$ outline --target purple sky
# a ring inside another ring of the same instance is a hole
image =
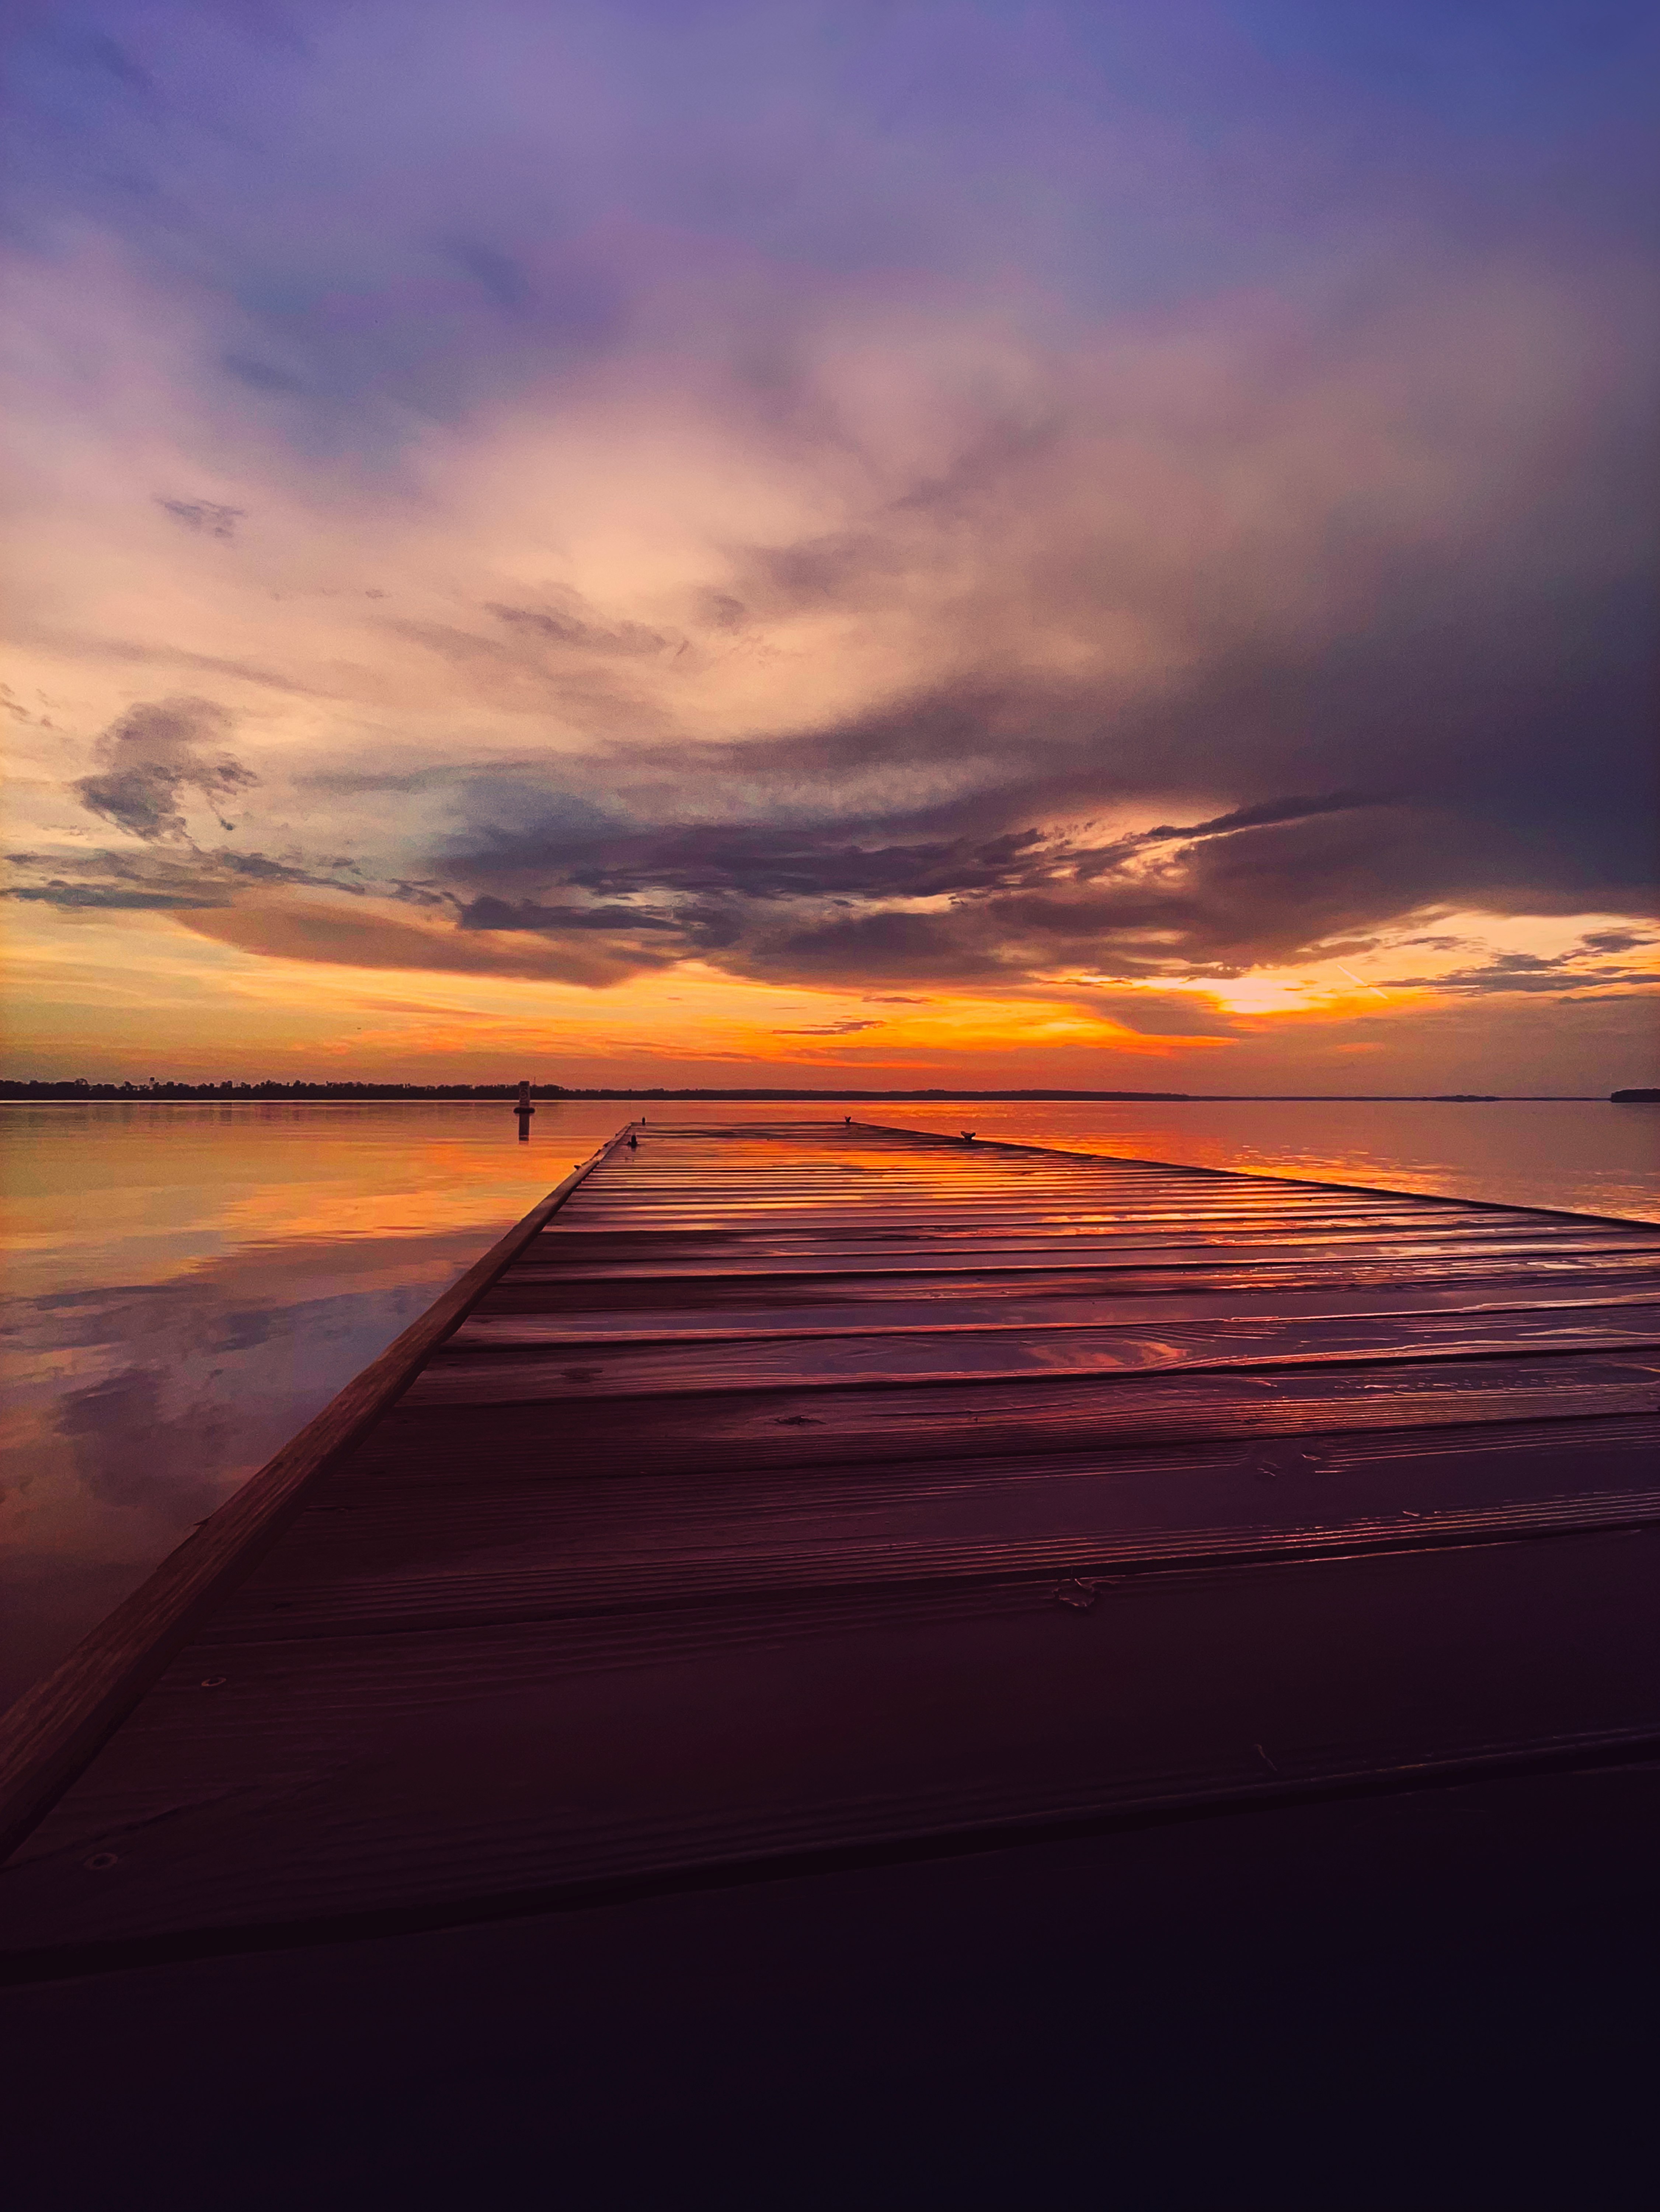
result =
[[[8,822],[26,1073],[305,1072],[332,1054],[391,1073],[483,1072],[550,1035],[580,1080],[779,1063],[851,1074],[1244,1087],[1594,1089],[1653,1079],[1654,12],[1639,6],[1246,4],[1127,6],[223,5],[15,10],[6,258],[12,470],[14,783]]]

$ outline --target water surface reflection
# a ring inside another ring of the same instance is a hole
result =
[[[0,1704],[46,1669],[566,1171],[626,1116],[621,1106],[543,1108],[536,1141],[521,1149],[508,1103],[379,1104],[72,1104],[0,1109],[10,1216],[4,1328],[6,1474],[0,1518],[6,1587],[0,1645]]]

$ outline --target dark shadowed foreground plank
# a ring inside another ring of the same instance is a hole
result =
[[[589,1905],[605,1899],[966,1851],[1554,1771],[1576,1780],[1660,1747],[1660,1232],[1649,1226],[818,1123],[648,1128],[581,1170],[162,1571],[166,1595],[106,1624],[69,1717],[47,1696],[35,1730],[60,1746],[15,1802],[47,1813],[0,1871],[0,1948],[22,1981]]]
[[[620,1133],[563,1180],[195,1532],[55,1670],[0,1717],[0,1856],[11,1849],[128,1712],[216,1601],[260,1559],[296,1510],[307,1488],[371,1428],[481,1294],[606,1155]]]
[[[97,1978],[39,1984],[0,1997],[0,2063],[10,2096],[5,2172],[13,2203],[33,2208],[236,2208],[236,2212],[446,2212],[478,2203],[687,2208],[702,2212],[844,2212],[859,2206],[1002,2212],[1036,2202],[1259,2212],[1401,2212],[1408,2206],[1646,2212],[1652,2193],[1653,1856],[1660,1765],[1547,1772],[1117,1831],[1043,1844],[732,1885],[483,1924],[152,1963]]]
[[[490,1629],[215,1646],[210,1677],[192,1654],[172,1669],[108,1755],[101,1790],[68,1800],[7,1872],[3,1933],[14,1953],[46,1929],[63,1963],[97,1964],[100,1948],[195,1937],[210,1948],[253,1939],[283,1922],[356,1933],[394,1914],[440,1924],[510,1902],[518,1909],[839,1856],[891,1856],[1297,1798],[1660,1751],[1660,1613],[1651,1603],[1660,1530],[1558,1537],[1553,1541],[1193,1571],[1095,1588],[1006,1574],[905,1589],[824,1590]]]
[[[1109,1578],[1196,1565],[1461,1543],[1521,1541],[1569,1529],[1649,1525],[1660,1519],[1660,1417],[1270,1440],[1267,1443],[833,1468],[818,1475],[797,1466],[744,1477],[629,1477],[622,1511],[617,1477],[597,1474],[541,1486],[508,1474],[415,1486],[339,1479],[295,1523],[287,1541],[202,1631],[198,1648],[311,1636],[651,1611],[666,1604],[794,1590],[1025,1573]]]

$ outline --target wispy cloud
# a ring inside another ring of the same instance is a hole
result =
[[[187,501],[158,497],[158,504],[182,526],[191,531],[228,541],[234,538],[236,523],[246,518],[246,510],[206,500]]]
[[[775,1030],[774,1034],[783,1036],[837,1036],[854,1035],[883,1027],[879,1020],[849,1018],[828,1023],[800,1026]]]

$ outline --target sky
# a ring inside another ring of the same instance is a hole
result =
[[[1590,1092],[1660,1080],[1656,1001],[1656,12],[1626,0],[1089,0],[1087,4],[532,0],[117,0],[25,5],[10,10],[2,361],[9,422],[4,927],[12,986],[4,1071],[15,1076],[1188,1090]]]

